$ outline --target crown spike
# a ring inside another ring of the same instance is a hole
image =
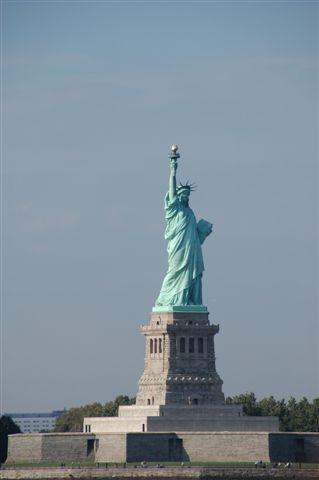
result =
[[[182,191],[180,190],[186,189],[190,191],[190,192],[195,191],[195,183],[191,183],[189,182],[191,181],[187,180],[186,184],[182,184],[182,182],[180,182],[179,186],[176,188],[177,192]]]

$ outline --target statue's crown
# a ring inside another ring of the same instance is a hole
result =
[[[189,181],[187,181],[186,184],[182,184],[180,181],[180,184],[176,189],[178,195],[182,190],[188,190],[190,192],[195,190],[195,184],[193,183],[189,183]]]

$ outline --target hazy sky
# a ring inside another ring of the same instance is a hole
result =
[[[318,148],[318,3],[314,1],[54,1],[2,0],[3,105],[2,132],[3,214],[2,395],[4,412],[48,411],[100,401],[105,402],[122,393],[134,395],[143,370],[144,342],[138,326],[147,323],[167,267],[163,199],[168,185],[170,144],[180,145],[179,180],[198,184],[190,202],[198,219],[204,218],[214,223],[214,232],[204,244],[205,273],[202,292],[213,323],[221,324],[216,340],[217,369],[224,382],[226,396],[254,390],[258,397],[273,395],[277,398],[318,396],[318,258],[317,254]]]

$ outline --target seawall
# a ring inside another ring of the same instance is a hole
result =
[[[134,468],[130,467],[124,468],[98,468],[94,467],[86,468],[61,468],[43,467],[35,468],[32,467],[28,468],[6,468],[0,471],[0,480],[44,480],[81,479],[120,480],[133,478],[137,480],[142,479],[167,479],[190,480],[194,479],[208,480],[212,479],[217,480],[270,480],[274,479],[279,480],[286,480],[290,479],[301,480],[308,480],[319,479],[319,468],[306,468],[302,469],[296,468],[287,469],[271,468],[262,469],[229,467],[230,468],[218,467],[220,468],[202,467],[170,467],[158,468],[154,467],[142,468]]]

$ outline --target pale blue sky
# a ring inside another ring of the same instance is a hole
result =
[[[119,393],[135,394],[143,367],[144,341],[139,332],[139,325],[147,322],[167,267],[163,202],[168,180],[168,152],[171,143],[178,143],[182,157],[178,172],[180,180],[192,179],[198,186],[190,201],[197,217],[213,221],[215,230],[204,246],[205,266],[203,294],[213,322],[221,325],[216,340],[217,366],[227,395],[253,390],[259,397],[318,396],[318,290],[317,225],[318,179],[318,3],[307,1],[206,2],[10,1],[2,1],[3,49],[3,253],[4,302],[3,309],[3,411],[43,411],[113,399]]]

